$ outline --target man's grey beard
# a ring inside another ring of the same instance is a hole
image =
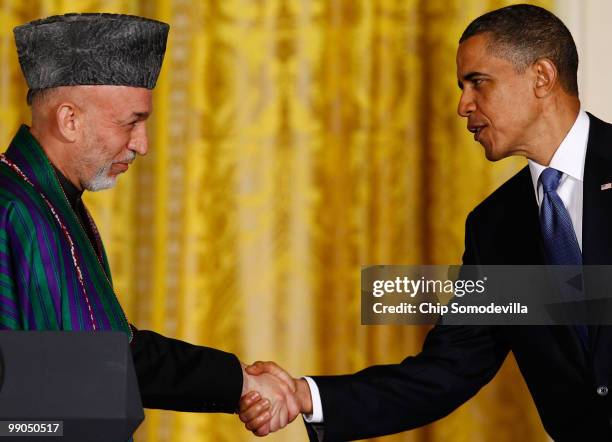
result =
[[[88,190],[93,192],[101,190],[108,189],[114,187],[117,181],[117,176],[109,176],[110,169],[114,163],[108,163],[108,164],[99,169],[91,180],[88,181],[83,184],[83,187]],[[130,163],[133,162],[136,156],[135,152],[130,152],[130,157],[122,161]]]
[[[89,181],[84,183],[84,188],[88,190],[93,192],[111,188],[116,184],[117,178],[116,176],[113,177],[109,176],[109,172],[112,165],[112,162],[103,167],[99,169],[94,177]]]

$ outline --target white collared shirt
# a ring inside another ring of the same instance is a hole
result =
[[[542,185],[538,180],[543,170],[550,167],[563,172],[558,188],[557,193],[563,202],[569,213],[581,251],[582,249],[582,224],[584,168],[588,138],[590,123],[589,118],[585,111],[581,109],[572,127],[555,152],[548,166],[543,166],[529,159],[528,162],[538,206],[540,208],[543,197]],[[319,391],[313,379],[305,377],[310,387],[313,411],[312,415],[304,415],[305,421],[309,423],[323,423],[322,403]]]
[[[539,177],[543,170],[549,167],[563,172],[557,192],[569,213],[580,249],[582,250],[583,183],[584,179],[584,168],[590,123],[589,116],[581,109],[572,127],[555,152],[548,166],[541,165],[532,160],[528,160],[529,168],[538,206],[541,207],[543,196],[542,184],[538,182]]]

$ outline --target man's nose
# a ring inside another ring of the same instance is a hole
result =
[[[476,105],[471,94],[469,92],[463,91],[460,98],[458,105],[457,112],[461,117],[467,117],[476,110]]]
[[[145,155],[148,151],[148,138],[147,133],[146,126],[144,122],[139,122],[133,131],[132,135],[128,144],[128,149],[129,149],[141,155]]]

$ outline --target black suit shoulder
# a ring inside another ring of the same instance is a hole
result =
[[[608,160],[612,160],[612,124],[606,122],[596,117],[589,113],[587,113],[590,121],[589,136],[589,151],[594,154],[602,157]]]

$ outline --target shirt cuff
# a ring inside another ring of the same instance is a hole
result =
[[[308,414],[303,414],[304,420],[308,423],[323,423],[323,415],[322,404],[319,390],[316,383],[312,378],[308,377],[303,377],[308,383],[311,395],[312,407],[312,414],[306,415]]]

